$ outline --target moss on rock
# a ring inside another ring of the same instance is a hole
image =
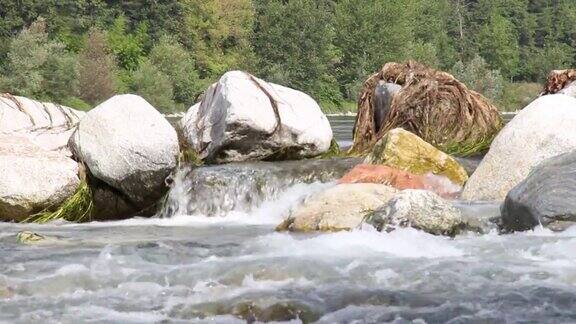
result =
[[[372,151],[365,159],[365,163],[384,165],[403,170],[419,175],[423,175],[429,173],[445,176],[453,182],[459,185],[463,185],[468,179],[468,175],[465,169],[451,156],[439,150],[416,135],[400,128],[396,128],[388,132],[382,139],[377,142]]]

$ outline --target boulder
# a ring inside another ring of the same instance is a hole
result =
[[[381,230],[389,231],[401,227],[412,227],[434,235],[445,235],[452,236],[456,235],[469,226],[458,210],[450,204],[435,194],[431,192],[423,190],[404,190],[393,197],[388,203],[369,214],[366,218],[366,222]]]
[[[7,135],[15,135],[28,138],[32,142],[37,145],[46,150],[63,151],[66,155],[70,155],[67,146],[68,141],[80,119],[86,114],[61,105],[40,102],[23,97],[14,96],[6,94],[0,94],[0,134]]]
[[[570,96],[576,98],[576,82],[573,81],[569,83],[563,89],[558,92],[558,94],[562,94]]]
[[[307,232],[320,231],[324,232],[350,230],[357,228],[362,222],[367,213],[374,210],[387,202],[396,193],[395,189],[386,185],[376,184],[340,184],[327,190],[310,197],[300,206],[293,210],[287,219],[277,227],[277,231]]]
[[[70,145],[76,157],[85,163],[91,177],[99,181],[90,180],[91,187],[96,181],[98,189],[105,185],[110,187],[103,191],[102,197],[106,197],[112,194],[122,195],[121,199],[133,207],[134,211],[151,207],[167,190],[165,180],[176,166],[179,147],[176,131],[160,113],[144,99],[135,95],[117,95],[88,112],[79,124],[77,130],[71,138]],[[95,200],[96,209],[106,209],[108,206],[99,206]],[[132,216],[123,211],[118,217]],[[102,201],[117,201],[114,199],[103,199]]]
[[[455,197],[459,194],[461,187],[452,183],[449,179],[442,176],[437,176],[433,174],[420,175],[416,175],[409,172],[382,165],[359,164],[341,178],[338,182],[343,184],[350,183],[368,183],[385,184],[400,190],[411,189],[420,189],[432,191],[444,197]]]
[[[400,128],[397,128],[390,131],[376,143],[372,151],[365,159],[365,163],[370,164],[377,164],[384,165],[403,170],[419,175],[423,175],[429,173],[445,176],[456,184],[462,185],[467,181],[468,177],[466,170],[452,157],[429,144],[416,135]]]
[[[560,230],[576,223],[576,151],[558,156],[545,161],[536,167],[527,178],[522,181],[509,192],[501,209],[503,230],[508,232],[530,230],[539,225],[545,226],[554,230]]]
[[[58,205],[74,194],[80,183],[78,175],[78,163],[58,152],[44,150],[25,137],[0,135],[0,220],[7,221],[21,221],[28,217],[49,207]]]
[[[184,135],[189,146],[199,153],[202,159],[212,163],[223,163],[256,160],[278,160],[297,159],[316,156],[329,150],[332,138],[332,131],[329,123],[319,106],[310,96],[292,89],[263,81],[245,72],[235,71],[227,73],[206,91],[201,103],[191,107],[183,120]]]
[[[557,94],[540,97],[517,114],[496,137],[489,151],[477,169],[466,184],[462,194],[463,199],[468,200],[502,201],[510,190],[526,178],[532,169],[544,160],[576,149],[576,99],[565,95]]]

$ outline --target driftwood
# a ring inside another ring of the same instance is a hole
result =
[[[503,125],[498,109],[480,94],[469,89],[450,74],[432,69],[413,61],[405,63],[388,63],[378,72],[369,77],[365,82],[358,101],[358,112],[354,128],[354,143],[351,149],[352,154],[361,154],[370,150],[376,142],[392,129],[401,127],[419,136],[429,143],[448,153],[463,156],[471,155],[487,149],[495,136]],[[377,125],[375,118],[375,89],[382,82],[398,84],[403,88],[394,95],[382,125]]]
[[[541,96],[551,94],[555,94],[562,90],[571,83],[576,80],[576,69],[568,69],[566,70],[555,70],[550,73],[548,77]]]

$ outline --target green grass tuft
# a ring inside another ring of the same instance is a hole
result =
[[[328,151],[324,153],[317,158],[322,159],[326,159],[345,156],[345,152],[341,151],[341,150],[336,140],[337,139],[332,139],[331,144]]]
[[[195,150],[190,148],[185,148],[180,152],[179,159],[179,164],[191,164],[195,166],[202,166],[204,163]]]
[[[83,222],[90,221],[93,208],[92,194],[91,190],[86,181],[82,181],[75,194],[69,198],[55,210],[51,207],[39,213],[32,215],[22,222],[42,223],[46,223],[62,219],[67,221],[80,223]]]

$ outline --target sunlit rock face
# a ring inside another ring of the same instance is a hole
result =
[[[261,160],[278,160],[297,159],[316,156],[328,151],[333,135],[328,120],[316,102],[305,93],[259,79],[245,72],[234,71],[227,73],[216,83],[207,89],[201,103],[190,108],[183,120],[184,136],[189,146],[199,153],[201,158],[211,163],[222,163]]]
[[[70,155],[67,145],[68,141],[80,119],[86,114],[71,108],[51,103],[46,103],[37,101],[23,97],[4,94],[0,94],[0,134],[7,135],[17,135],[28,139],[35,144],[46,150],[53,151],[60,151],[67,155]]]
[[[528,175],[538,164],[547,159],[576,149],[576,99],[562,94],[556,94],[540,97],[517,114],[495,138],[488,153],[465,185],[462,195],[465,200],[481,200],[502,201],[511,189],[525,179]]]
[[[24,137],[0,135],[0,221],[20,221],[28,217],[49,207],[56,206],[74,194],[80,182],[78,175],[78,163],[58,152],[44,150]]]
[[[136,210],[146,208],[153,204],[167,192],[165,181],[169,174],[176,168],[179,151],[179,146],[176,131],[164,117],[151,105],[141,97],[134,95],[119,95],[111,98],[88,112],[79,124],[77,130],[71,138],[70,145],[76,157],[85,163],[91,176],[113,189],[108,191],[121,195],[124,202]]]

